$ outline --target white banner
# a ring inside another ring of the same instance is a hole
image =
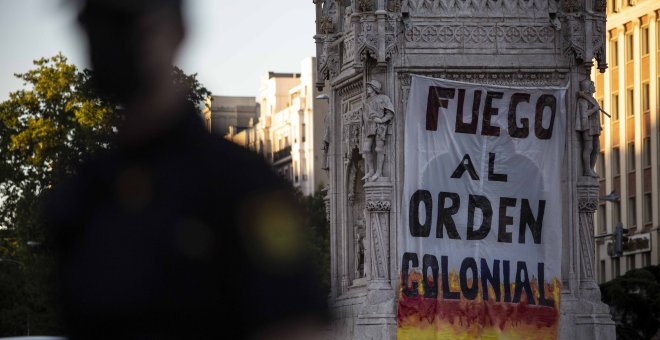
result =
[[[402,205],[403,219],[398,239],[401,280],[398,309],[398,335],[400,339],[497,338],[556,338],[558,332],[561,258],[562,211],[560,174],[565,144],[566,105],[565,88],[547,87],[508,87],[474,84],[413,76],[405,120],[405,171]]]

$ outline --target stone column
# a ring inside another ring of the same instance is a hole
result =
[[[579,176],[577,185],[578,207],[578,213],[580,248],[580,257],[581,261],[580,268],[580,291],[581,295],[595,301],[600,301],[600,291],[595,279],[595,264],[594,231],[593,217],[598,206],[599,186],[596,178],[591,177]]]
[[[366,199],[367,221],[368,254],[367,261],[368,268],[367,275],[370,289],[391,289],[389,261],[390,255],[389,241],[391,200],[392,184],[388,182],[367,182],[364,187]]]
[[[390,264],[390,238],[391,218],[390,214],[392,201],[392,183],[382,177],[380,181],[368,182],[364,185],[366,200],[367,223],[366,262],[368,284],[367,289],[367,301],[360,311],[356,322],[355,339],[396,339],[396,314],[395,293],[392,287],[390,276],[391,269]]]

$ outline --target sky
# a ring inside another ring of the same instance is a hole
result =
[[[314,6],[311,0],[188,0],[184,7],[187,29],[187,35],[176,62],[186,73],[197,73],[201,83],[215,95],[234,95],[257,96],[261,77],[267,71],[288,72],[300,72],[300,63],[304,58],[315,54],[314,35]],[[0,0],[0,100],[8,99],[8,93],[21,89],[23,85],[13,74],[31,70],[33,60],[54,55],[61,52],[73,63],[79,67],[88,67],[86,47],[83,34],[75,22],[75,10],[67,0]]]

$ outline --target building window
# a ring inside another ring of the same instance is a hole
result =
[[[615,121],[619,119],[619,98],[618,94],[613,94],[612,97],[611,109],[612,113],[612,120]]]
[[[611,56],[612,66],[614,67],[618,66],[618,41],[616,40],[611,40]]]
[[[630,117],[634,115],[634,92],[633,88],[630,88],[626,90],[626,117]]]
[[[643,214],[644,222],[645,224],[652,223],[652,197],[651,193],[645,193],[643,199]]]
[[[656,49],[659,50],[660,50],[660,17],[658,21],[656,21]]]
[[[646,168],[651,166],[651,142],[650,137],[646,136],[648,137],[644,137],[643,141],[642,152],[642,156],[643,166]]]
[[[612,277],[615,278],[619,276],[620,274],[620,258],[617,257],[612,259]]]
[[[627,256],[628,258],[628,270],[631,270],[636,268],[636,254],[634,254]]]
[[[597,218],[598,234],[602,234],[606,233],[606,228],[605,217],[606,217],[605,213],[605,209],[606,209],[604,204],[600,204],[598,207],[597,214]]]
[[[293,165],[294,183],[298,183],[299,181],[299,176],[298,165],[296,161],[295,162],[294,160]]]
[[[628,224],[627,228],[631,228],[636,226],[636,201],[634,196],[628,198],[628,205],[627,203],[628,209],[627,208],[628,213]]]
[[[647,82],[642,84],[642,112],[648,112],[650,108],[650,92],[649,83]]]
[[[612,150],[612,160],[611,158],[612,166],[612,173],[615,177],[616,176],[620,175],[620,155],[619,148],[615,146]]]
[[[303,122],[302,126],[301,131],[302,129],[302,135],[301,140],[302,138],[302,143],[305,143],[306,139],[306,126]]]
[[[640,29],[640,35],[641,55],[645,55],[649,54],[649,28],[650,27],[646,26]]]
[[[600,260],[599,273],[599,277],[600,283],[604,283],[606,280],[606,272],[605,274],[606,268],[606,264],[605,260]]]
[[[625,39],[625,62],[629,62],[633,60],[634,52],[633,45],[634,47],[633,35],[631,34],[626,34]]]
[[[629,144],[628,142],[627,153],[627,169],[629,172],[634,171],[636,167],[635,160],[635,146],[634,142],[630,142]]]
[[[651,258],[651,254],[650,252],[646,252],[642,254],[642,263],[643,267],[651,266],[652,264]]]

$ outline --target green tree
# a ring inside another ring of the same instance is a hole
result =
[[[44,58],[34,61],[34,69],[15,76],[23,81],[25,88],[9,94],[9,99],[0,104],[0,259],[11,259],[18,262],[0,261],[0,336],[33,333],[56,334],[60,329],[56,320],[50,293],[52,259],[46,242],[45,231],[39,219],[42,198],[46,192],[74,173],[78,165],[99,151],[112,148],[122,117],[117,103],[95,90],[93,71],[79,69],[68,62],[65,56],[59,54],[50,58]],[[198,82],[196,74],[188,75],[174,66],[172,73],[174,83],[183,89],[186,98],[201,112],[200,103],[211,93]],[[27,243],[43,245],[38,250]]]
[[[319,274],[324,291],[329,293],[330,289],[330,241],[329,224],[327,220],[324,199],[324,192],[318,189],[313,195],[305,196],[298,192],[298,199],[304,211],[305,221],[304,225],[308,228],[310,241],[309,248],[314,257],[315,264]]]
[[[602,301],[610,305],[610,311],[616,324],[617,339],[650,339],[660,332],[660,266],[650,266],[644,268],[632,270],[621,276],[600,285],[602,294]]]

